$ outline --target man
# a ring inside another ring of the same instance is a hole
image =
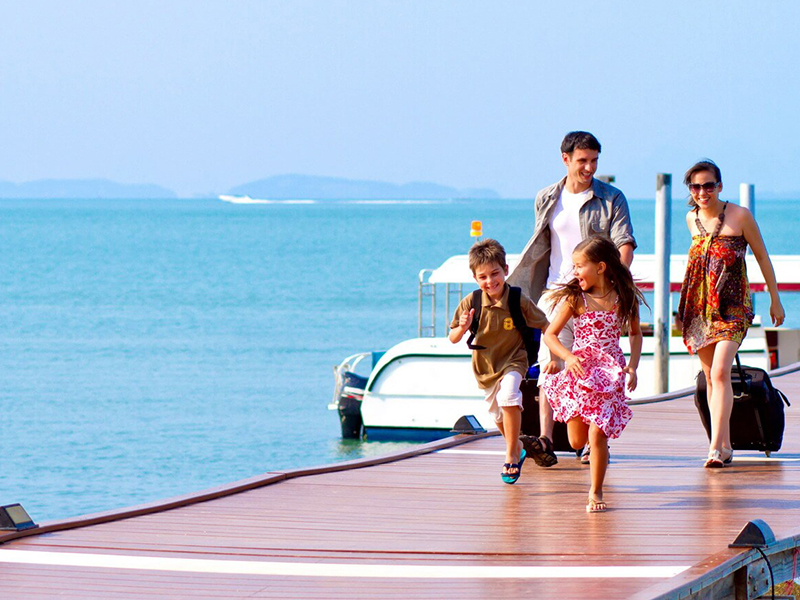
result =
[[[567,170],[566,176],[560,181],[540,191],[536,196],[534,233],[522,253],[521,260],[508,279],[510,285],[519,286],[547,315],[549,322],[554,317],[555,309],[549,305],[545,291],[572,278],[572,251],[577,244],[591,235],[603,234],[611,238],[619,250],[624,263],[630,267],[636,245],[626,198],[620,190],[595,178],[601,145],[591,133],[575,130],[566,135],[561,146],[562,160]],[[521,436],[527,452],[539,466],[550,467],[558,462],[552,444],[554,422],[552,409],[540,389],[539,413],[541,437]],[[552,357],[543,343],[538,356],[543,375],[554,373],[563,368],[557,358]],[[570,350],[574,341],[571,321],[561,332],[558,339]]]

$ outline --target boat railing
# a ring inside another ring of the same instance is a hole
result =
[[[456,307],[463,296],[463,284],[459,283],[452,284],[447,282],[445,285],[445,317],[449,320],[454,310],[451,306],[451,299],[454,293],[456,297]],[[447,331],[447,323],[445,326]]]
[[[434,269],[423,269],[419,274],[418,337],[436,337],[437,284],[444,284],[445,332],[451,315],[451,295],[457,293],[461,299],[464,285],[475,287],[475,283],[468,265],[468,255],[455,255],[446,260],[442,265]],[[771,259],[775,271],[779,292],[800,292],[800,255],[772,255]],[[631,268],[635,280],[643,292],[650,293],[654,290],[655,255],[636,253]],[[680,292],[688,258],[685,254],[672,254],[670,260],[669,274],[670,278],[669,313],[674,314],[676,295]],[[746,260],[750,287],[753,292],[765,292],[765,281],[754,256],[748,255]],[[519,262],[520,254],[509,254],[506,256],[511,273]],[[430,315],[423,304],[430,302]]]
[[[435,337],[436,325],[436,284],[427,280],[433,272],[433,269],[423,269],[419,272],[418,301],[418,337]],[[429,321],[423,324],[423,305],[427,299],[430,299],[430,308]]]
[[[436,269],[424,269],[419,272],[418,303],[418,337],[436,337],[437,303],[437,283],[429,281],[430,276],[434,273]],[[438,282],[444,284],[444,306],[445,332],[454,308],[463,296],[463,282]],[[425,305],[429,299],[430,304],[428,313],[426,315]],[[453,301],[455,295],[455,304]]]

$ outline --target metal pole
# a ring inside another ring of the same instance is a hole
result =
[[[655,346],[654,353],[654,393],[659,394],[668,392],[669,338],[671,333],[670,296],[670,256],[671,218],[671,174],[659,173],[657,177],[655,229],[655,267],[653,313]]]
[[[754,184],[740,183],[740,205],[746,208],[755,216]]]

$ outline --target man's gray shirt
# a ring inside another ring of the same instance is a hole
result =
[[[546,286],[550,265],[551,245],[551,232],[550,223],[553,213],[566,181],[566,177],[559,182],[541,190],[537,195],[535,203],[535,222],[534,233],[522,252],[520,261],[508,279],[509,284],[521,287],[523,292],[536,303],[539,299]],[[581,206],[579,215],[582,240],[597,234],[603,234],[609,237],[618,248],[626,244],[631,244],[636,248],[627,200],[619,189],[594,178],[592,184],[592,196]]]

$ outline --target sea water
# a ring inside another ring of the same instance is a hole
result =
[[[215,200],[86,200],[0,200],[0,415],[0,505],[20,501],[37,522],[122,507],[188,493],[274,470],[316,465],[395,451],[407,443],[341,441],[337,414],[327,410],[333,387],[332,366],[351,353],[384,349],[417,333],[417,284],[419,269],[436,267],[448,257],[469,250],[471,220],[482,220],[485,236],[498,238],[510,252],[519,252],[533,231],[533,200],[473,200],[418,202],[363,202],[331,201],[297,204],[234,205]],[[797,252],[792,216],[797,201],[759,201],[756,212],[770,252],[778,254]],[[652,200],[633,200],[631,209],[640,252],[653,253],[654,205]],[[689,244],[683,200],[674,200],[672,253],[684,253]],[[787,326],[800,328],[800,301],[786,294]],[[767,323],[768,298],[758,294],[757,309]]]

